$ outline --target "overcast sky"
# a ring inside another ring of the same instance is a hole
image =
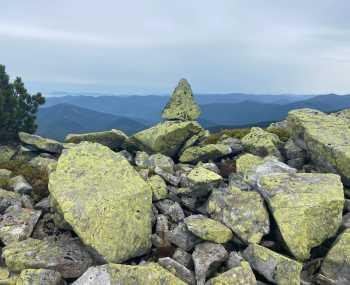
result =
[[[112,92],[118,94],[169,93],[180,78],[184,77],[189,80],[195,92],[301,93],[350,93],[350,0],[239,0],[178,0],[174,1],[154,0],[49,0],[0,0],[0,63],[5,64],[11,76],[20,75],[32,91],[71,91]]]

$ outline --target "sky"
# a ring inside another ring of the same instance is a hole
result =
[[[92,92],[118,94],[169,94],[180,78],[188,78],[195,93],[216,93],[239,92],[259,94],[293,94],[350,93],[350,0],[239,0],[178,0],[174,1],[154,0],[93,0],[11,0],[0,0],[0,64],[5,64],[10,77],[21,76],[31,91],[41,91],[48,94],[55,91],[78,92]]]

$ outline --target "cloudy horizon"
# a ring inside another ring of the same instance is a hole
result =
[[[92,92],[122,94],[167,94],[173,89],[179,79],[184,77],[188,79],[196,93],[221,93],[236,92],[260,94],[322,94],[331,93],[350,94],[350,21],[347,14],[350,9],[350,2],[345,0],[334,1],[328,0],[312,1],[244,1],[224,0],[218,1],[200,0],[164,2],[160,0],[144,1],[94,1],[70,0],[52,1],[38,0],[34,1],[10,1],[3,5],[0,21],[1,64],[5,64],[10,77],[21,76],[30,90],[47,93],[56,91],[75,92]]]

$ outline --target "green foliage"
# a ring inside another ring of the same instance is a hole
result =
[[[214,144],[218,142],[219,140],[225,136],[227,137],[231,137],[241,139],[247,134],[249,133],[250,129],[251,128],[238,128],[236,129],[224,129],[219,132],[210,134],[208,138],[206,139],[204,143],[207,144]]]
[[[48,175],[46,171],[40,169],[30,165],[25,161],[11,160],[0,164],[0,169],[5,169],[13,171],[13,176],[21,175],[25,177],[25,178],[30,184],[33,188],[33,196],[34,200],[39,200],[44,197],[48,195]],[[0,188],[7,188],[7,184],[1,185],[1,183],[6,181],[0,181]]]
[[[282,128],[272,127],[270,127],[265,130],[271,133],[276,134],[282,142],[287,142],[291,135],[290,134],[286,129]]]
[[[22,80],[18,76],[12,84],[7,73],[6,73],[4,65],[0,65],[0,142],[16,141],[18,132],[23,131],[30,133],[35,133],[37,126],[35,123],[37,110],[39,106],[45,103],[44,97],[39,93],[34,95],[30,95],[24,86]]]

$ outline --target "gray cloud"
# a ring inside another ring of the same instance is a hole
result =
[[[93,91],[121,93],[169,93],[179,78],[187,76],[196,92],[302,93],[350,92],[350,28],[350,22],[347,14],[350,9],[350,2],[346,0],[292,1],[281,1],[189,0],[170,1],[158,0],[144,1],[140,0],[122,1],[103,0],[99,1],[68,0],[54,1],[37,0],[33,1],[8,1],[2,8],[0,20],[0,43],[1,59],[12,76],[21,75],[33,90],[52,91],[56,90]]]

